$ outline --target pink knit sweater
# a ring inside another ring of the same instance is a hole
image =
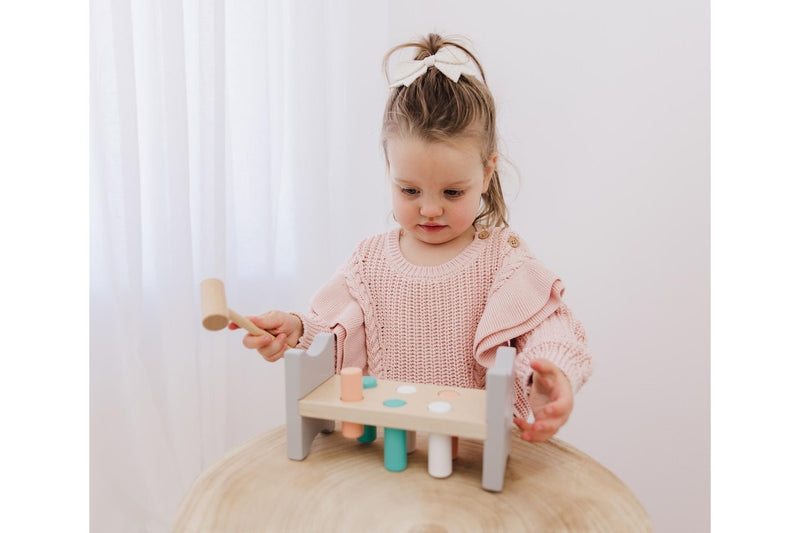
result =
[[[509,344],[517,349],[515,414],[525,417],[529,411],[528,398],[532,370],[529,365],[534,358],[547,358],[564,371],[576,393],[591,375],[592,361],[587,351],[584,329],[561,299],[564,291],[561,281],[535,258],[518,235],[510,229],[496,228],[477,234],[468,247],[452,260],[438,266],[415,266],[404,258],[399,247],[399,229],[365,239],[335,275],[313,298],[310,313],[302,316],[305,331],[298,347],[307,348],[316,334],[324,330],[336,333],[336,372],[344,366],[359,366],[368,374],[384,379],[483,389],[487,369],[492,367],[497,347]]]

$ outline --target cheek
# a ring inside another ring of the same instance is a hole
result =
[[[466,209],[472,213],[477,214],[480,209],[481,201],[482,197],[481,194],[477,194],[472,198],[470,200],[469,205],[470,207]]]
[[[399,222],[403,217],[407,217],[411,208],[412,210],[411,203],[405,200],[401,195],[401,193],[392,193],[392,209],[395,217]]]
[[[478,215],[481,209],[481,195],[477,194],[472,200],[469,204],[469,207],[464,209],[465,213],[464,216],[470,218],[470,225]]]
[[[456,208],[454,205],[450,210],[449,216],[454,223],[461,225],[465,224],[468,225],[472,223],[477,215],[479,208],[479,203],[480,197],[478,196],[477,201],[475,198],[463,199]]]
[[[398,193],[396,192],[392,192],[391,201],[393,210],[398,211],[402,209],[402,203]]]

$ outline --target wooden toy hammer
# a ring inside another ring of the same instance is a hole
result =
[[[218,279],[210,278],[201,282],[201,304],[202,322],[204,327],[209,330],[215,331],[223,329],[227,326],[230,320],[253,335],[269,335],[269,333],[259,328],[250,320],[227,307],[223,282]]]

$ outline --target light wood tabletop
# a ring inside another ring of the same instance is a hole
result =
[[[308,457],[301,462],[287,459],[285,427],[278,427],[235,448],[196,479],[180,506],[174,528],[175,533],[226,532],[384,532],[425,533],[466,532],[652,532],[649,516],[631,491],[612,473],[584,453],[557,439],[535,445],[521,440],[515,428],[503,491],[495,494],[481,489],[482,441],[462,438],[450,478],[436,479],[428,475],[426,435],[419,433],[416,450],[408,456],[408,469],[398,473],[384,469],[382,437],[369,445],[342,437],[338,426],[334,433],[317,435]]]

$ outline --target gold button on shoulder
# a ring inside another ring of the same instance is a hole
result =
[[[518,238],[514,236],[513,236],[508,239],[508,241],[509,245],[514,248],[518,247],[520,243]]]
[[[485,229],[478,233],[478,238],[481,239],[485,239],[489,237],[489,231]]]

